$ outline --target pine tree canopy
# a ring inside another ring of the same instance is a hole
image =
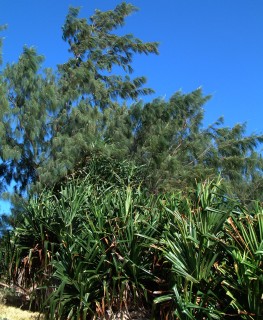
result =
[[[15,188],[18,191],[24,191],[28,185],[35,181],[38,177],[38,168],[45,160],[49,155],[51,138],[53,134],[51,124],[53,120],[52,115],[56,112],[57,104],[57,88],[55,83],[55,79],[51,71],[47,70],[40,75],[40,68],[43,61],[43,57],[38,55],[34,49],[25,47],[17,63],[11,65],[7,64],[2,75],[2,86],[6,93],[2,98],[1,112],[2,119],[1,123],[2,127],[1,138],[1,157],[5,167],[4,177],[9,184],[13,179],[16,183]]]
[[[237,124],[232,128],[224,127],[222,118],[206,128],[203,124],[204,108],[210,96],[205,96],[201,88],[189,93],[176,92],[169,100],[156,99],[148,103],[143,103],[142,97],[154,91],[145,87],[146,80],[144,76],[132,78],[134,54],[158,54],[158,42],[144,42],[131,34],[121,35],[116,31],[125,24],[125,19],[137,9],[133,6],[124,2],[112,10],[103,12],[98,10],[88,19],[80,17],[80,9],[71,7],[64,23],[62,38],[68,43],[71,56],[65,63],[58,66],[58,70],[43,69],[42,64],[44,59],[34,48],[24,47],[23,52],[16,63],[4,65],[0,74],[0,113],[1,119],[0,132],[1,140],[0,155],[1,159],[0,172],[2,179],[2,187],[14,183],[15,192],[21,196],[53,186],[63,180],[67,175],[91,170],[96,165],[102,173],[102,165],[110,164],[106,176],[112,170],[124,175],[129,172],[121,169],[124,162],[129,168],[139,168],[140,176],[150,192],[191,189],[196,182],[221,175],[224,180],[227,191],[243,199],[262,198],[263,182],[262,172],[263,161],[257,147],[263,142],[263,136],[255,134],[246,136],[244,124]]]
[[[72,103],[80,98],[84,99],[88,105],[98,107],[103,109],[108,107],[119,98],[124,99],[135,99],[142,95],[146,95],[154,91],[143,87],[146,81],[146,77],[139,77],[131,79],[129,75],[133,72],[132,63],[134,53],[145,54],[158,53],[158,45],[156,42],[152,43],[144,43],[130,34],[122,36],[113,33],[118,27],[123,26],[126,17],[137,9],[130,4],[122,3],[113,10],[102,12],[97,10],[93,16],[88,20],[78,17],[79,13],[79,9],[73,8],[70,9],[63,27],[63,39],[69,43],[69,50],[74,56],[66,63],[59,66],[59,70],[61,77],[59,83],[61,93]],[[121,68],[123,72],[118,74],[111,74],[116,67]]]

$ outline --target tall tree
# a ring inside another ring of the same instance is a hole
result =
[[[168,101],[157,99],[150,103],[144,104],[142,102],[136,103],[130,107],[122,107],[108,118],[105,140],[110,142],[116,156],[121,154],[143,167],[144,176],[148,186],[154,191],[179,189],[184,190],[193,187],[197,181],[214,178],[220,174],[224,179],[227,192],[243,199],[261,198],[263,183],[263,160],[258,148],[263,141],[263,136],[256,134],[246,135],[245,124],[238,124],[231,128],[224,127],[222,118],[218,119],[215,123],[207,127],[203,126],[204,110],[204,105],[210,97],[203,95],[201,88],[187,94],[178,91]]]
[[[7,66],[3,73],[1,90],[5,91],[2,96],[3,104],[1,117],[2,121],[1,147],[2,171],[7,183],[15,182],[15,191],[20,193],[33,183],[42,187],[46,184],[55,182],[59,178],[65,175],[81,158],[94,151],[96,145],[104,145],[103,136],[104,118],[103,109],[117,107],[117,99],[136,99],[141,95],[150,94],[153,90],[142,87],[146,81],[145,77],[139,77],[132,79],[127,75],[132,73],[132,62],[134,53],[157,53],[157,43],[145,43],[131,35],[121,36],[114,34],[115,29],[124,25],[125,18],[137,9],[131,5],[123,2],[113,10],[102,12],[98,10],[89,20],[78,17],[79,9],[74,8],[70,9],[63,27],[63,39],[69,43],[69,51],[74,55],[66,63],[58,67],[58,77],[56,78],[51,70],[44,71],[40,68],[44,58],[38,55],[33,48],[25,48],[17,63]],[[111,71],[117,67],[121,68],[120,73]]]
[[[87,105],[99,107],[103,109],[110,106],[115,101],[119,98],[126,99],[130,98],[135,99],[142,95],[149,94],[154,90],[142,87],[146,81],[146,77],[137,77],[132,79],[128,76],[133,72],[132,63],[134,53],[144,54],[157,53],[158,44],[154,42],[145,43],[131,34],[122,36],[112,33],[117,29],[125,24],[125,18],[134,12],[136,8],[130,4],[123,2],[113,10],[105,11],[96,10],[95,14],[88,20],[83,18],[79,18],[79,9],[71,8],[65,22],[63,29],[63,39],[69,43],[69,50],[74,56],[66,63],[59,66],[59,71],[61,75],[60,82],[61,91],[71,103],[75,100],[84,99]],[[118,73],[118,67],[123,71]]]
[[[53,136],[51,123],[57,108],[57,96],[54,76],[50,70],[40,73],[40,68],[43,61],[43,57],[38,55],[34,48],[29,48],[25,47],[17,63],[11,65],[7,65],[3,73],[4,80],[1,84],[5,87],[6,93],[2,98],[4,103],[2,105],[2,116],[1,155],[5,168],[4,176],[7,182],[15,181],[15,190],[19,193],[25,191],[27,186],[38,179],[38,168],[46,159],[49,155],[50,145],[50,140]]]
[[[85,161],[86,157],[97,152],[111,153],[109,140],[105,138],[105,131],[111,118],[119,114],[124,100],[129,99],[133,100],[154,91],[143,86],[146,81],[146,77],[137,77],[132,79],[130,75],[133,71],[132,65],[134,53],[145,54],[158,53],[156,42],[149,42],[145,43],[130,34],[122,36],[115,34],[115,30],[124,25],[126,17],[135,11],[135,7],[124,2],[112,10],[104,12],[97,10],[91,19],[79,18],[79,9],[74,8],[70,9],[63,27],[63,39],[69,43],[69,51],[74,55],[64,64],[58,66],[59,73],[58,88],[61,99],[61,109],[59,117],[55,121],[54,132],[52,143],[53,152],[49,162],[40,170],[42,183],[54,182],[56,178],[62,176],[80,162]]]
[[[131,119],[133,123],[134,138],[131,150],[131,155],[138,162],[146,165],[148,178],[150,183],[154,189],[171,188],[178,187],[183,189],[187,186],[190,186],[195,179],[201,180],[208,176],[211,172],[202,166],[202,159],[209,141],[211,128],[203,129],[203,123],[204,111],[203,107],[209,98],[209,96],[204,96],[201,89],[197,89],[191,93],[185,94],[178,92],[173,95],[168,102],[160,99],[155,100],[151,103],[146,104],[143,108],[135,105],[131,110]]]
[[[263,141],[263,135],[253,134],[246,136],[246,124],[236,124],[233,128],[221,127],[214,132],[212,141],[207,156],[206,165],[216,168],[224,179],[229,192],[234,195],[247,202],[253,199],[263,200],[262,196],[263,188],[263,159],[261,154],[259,148]]]
[[[231,128],[224,127],[222,118],[218,119],[215,123],[205,128],[203,124],[204,112],[204,105],[210,97],[204,96],[200,88],[188,94],[175,93],[168,102],[161,100],[156,100],[144,106],[134,105],[130,110],[130,120],[132,124],[133,140],[131,147],[131,154],[137,163],[145,165],[145,173],[153,189],[180,189],[191,188],[198,181],[214,178],[220,174],[224,179],[228,192],[243,199],[262,199],[263,183],[263,160],[258,148],[263,141],[263,135],[254,134],[246,135],[245,124],[238,124]]]
[[[196,181],[214,177],[221,174],[225,179],[229,192],[244,198],[245,195],[259,196],[263,187],[263,160],[257,150],[258,144],[263,142],[263,136],[254,134],[246,137],[244,125],[237,125],[232,128],[225,128],[221,118],[208,128],[203,127],[204,105],[210,97],[204,96],[200,88],[188,94],[177,92],[168,101],[157,99],[146,105],[138,98],[153,91],[144,87],[146,81],[145,77],[131,78],[133,57],[135,53],[144,54],[157,53],[157,42],[145,43],[131,35],[118,35],[116,30],[124,25],[125,18],[136,10],[132,5],[123,2],[113,10],[102,12],[98,10],[88,19],[79,17],[79,9],[74,8],[70,9],[63,27],[63,39],[68,42],[72,57],[65,63],[58,66],[57,76],[50,70],[42,70],[43,57],[38,55],[33,48],[25,48],[17,63],[7,66],[0,76],[1,127],[0,172],[7,183],[15,181],[15,189],[19,194],[34,184],[34,191],[55,183],[71,171],[88,168],[89,158],[100,157],[123,161],[125,159],[143,168],[141,172],[148,187],[153,191],[191,188]],[[131,100],[137,100],[130,106]]]

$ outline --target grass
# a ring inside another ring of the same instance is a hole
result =
[[[0,288],[0,320],[32,320],[37,319],[39,320],[44,319],[44,316],[37,312],[33,312],[25,310],[22,310],[21,308],[13,306],[8,306],[10,305],[5,304],[5,298],[9,291],[5,289]]]
[[[0,320],[5,318],[9,320],[25,320],[44,319],[44,316],[43,316],[36,312],[33,312],[22,310],[19,308],[8,306],[0,303],[0,316],[1,314]]]

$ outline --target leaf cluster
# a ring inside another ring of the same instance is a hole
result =
[[[9,274],[13,282],[30,293],[32,301],[37,301],[48,319],[88,319],[94,317],[103,317],[120,312],[124,315],[139,309],[143,311],[145,317],[163,319],[175,317],[179,319],[224,319],[229,317],[238,316],[242,319],[261,319],[263,308],[261,299],[262,289],[262,208],[256,203],[251,214],[234,200],[226,198],[220,187],[221,181],[197,184],[195,196],[186,197],[181,194],[166,194],[158,196],[150,196],[138,186],[115,184],[113,180],[101,185],[99,175],[96,184],[89,175],[84,179],[69,180],[59,191],[46,190],[36,198],[30,199],[19,223],[12,233],[8,242],[13,249],[8,251],[10,255]]]

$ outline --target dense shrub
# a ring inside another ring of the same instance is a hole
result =
[[[263,214],[260,206],[255,206],[254,212],[249,213],[235,202],[223,196],[220,190],[220,182],[198,184],[195,194],[188,198],[179,194],[150,195],[137,184],[133,186],[114,182],[105,185],[87,176],[78,180],[70,180],[54,192],[45,190],[40,196],[31,199],[26,207],[19,226],[13,232],[12,241],[15,245],[15,250],[10,267],[13,283],[23,287],[46,315],[46,319],[90,319],[94,317],[104,317],[118,311],[132,312],[136,308],[142,310],[146,316],[158,319],[224,319],[231,316],[247,319],[259,319],[262,315],[262,256]]]

